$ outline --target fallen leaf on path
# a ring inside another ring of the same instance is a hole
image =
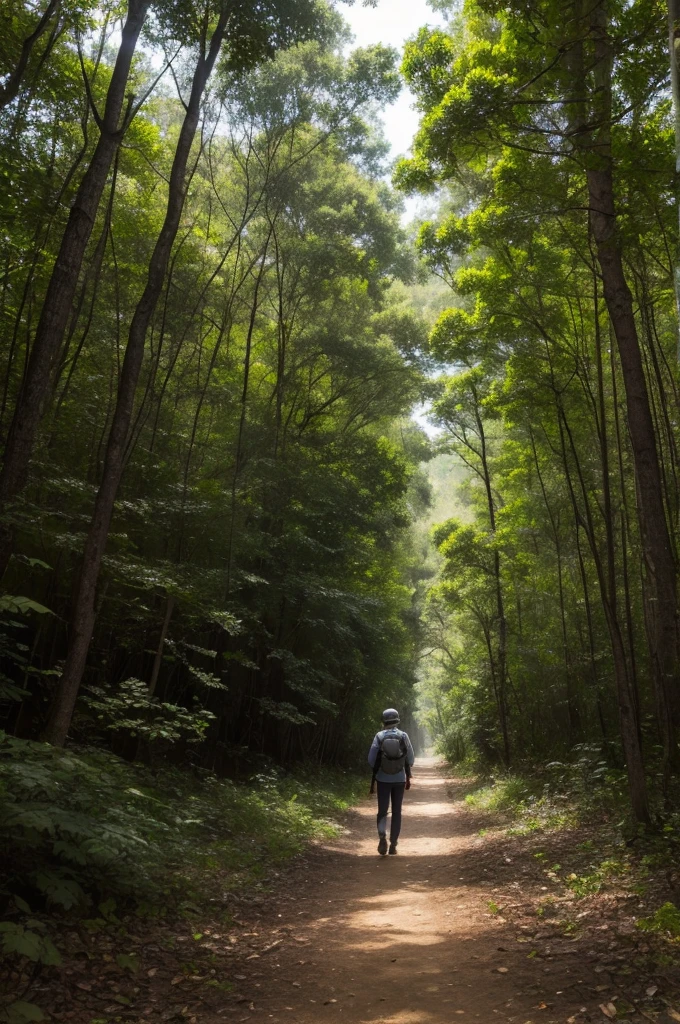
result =
[[[171,980],[171,985],[176,985],[184,981],[185,980],[183,975],[178,975]]]
[[[499,967],[495,970],[499,973],[503,974],[508,973],[509,968],[505,967]]]
[[[599,1008],[604,1015],[611,1019],[615,1019],[617,1014],[616,1007],[612,1002],[605,1004],[601,1004]]]
[[[653,997],[658,990],[658,985],[653,984],[646,988],[646,996]]]
[[[333,998],[334,999],[329,999],[324,1001],[324,1005],[327,1005],[337,1003],[337,999]]]
[[[152,968],[147,971],[147,976],[149,977],[153,977],[156,975],[158,968]]]

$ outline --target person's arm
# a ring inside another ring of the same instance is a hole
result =
[[[408,734],[404,733],[404,737],[406,748],[406,760],[405,764],[406,782],[406,788],[410,790],[411,784],[412,772],[411,770],[415,760],[415,754]]]
[[[376,733],[368,755],[368,761],[373,770],[370,790],[368,795],[373,795],[375,791],[376,776],[379,769],[380,759],[380,746],[378,736]]]

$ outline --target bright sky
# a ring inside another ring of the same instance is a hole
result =
[[[401,52],[406,40],[416,34],[419,28],[426,24],[433,26],[443,24],[442,18],[427,5],[426,0],[379,0],[376,8],[364,7],[361,0],[355,0],[353,6],[339,5],[339,9],[350,25],[355,35],[355,46],[361,47],[378,43],[393,46]],[[412,108],[412,97],[405,87],[398,101],[386,109],[383,115],[386,135],[392,146],[392,157],[407,153],[418,126],[418,114]]]
[[[377,43],[393,46],[401,52],[406,40],[415,35],[420,27],[427,24],[434,26],[445,24],[443,19],[427,5],[426,0],[380,0],[375,8],[364,7],[361,0],[355,0],[354,6],[338,5],[344,17],[348,21],[355,36],[354,46],[365,46]],[[413,99],[409,91],[404,87],[397,101],[383,111],[382,116],[386,136],[392,147],[392,157],[407,154],[418,127],[418,113],[412,109]],[[405,201],[403,220],[406,223],[419,213],[424,214],[428,201],[418,197],[409,197]],[[414,411],[413,417],[431,438],[440,432],[427,421],[427,406],[422,406]]]

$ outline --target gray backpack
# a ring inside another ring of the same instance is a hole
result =
[[[380,755],[380,770],[388,775],[397,774],[405,768],[407,752],[405,741],[401,732],[380,733],[379,745]]]

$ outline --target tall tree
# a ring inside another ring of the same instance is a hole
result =
[[[149,0],[129,0],[118,53],[110,78],[103,115],[93,109],[99,132],[99,138],[73,202],[48,284],[23,381],[7,438],[0,478],[0,515],[5,517],[0,523],[0,577],[4,572],[12,552],[12,532],[7,520],[8,507],[17,497],[25,486],[36,433],[53,382],[53,373],[67,327],[82,265],[95,221],[101,198],[112,164],[134,112],[134,98],[129,96],[126,110],[124,106],[133,58],[149,7]]]
[[[187,193],[189,162],[200,118],[203,98],[214,67],[226,38],[232,43],[231,63],[241,62],[245,68],[255,60],[271,55],[275,48],[309,34],[316,24],[314,3],[292,12],[288,4],[273,0],[268,10],[247,11],[238,18],[230,0],[215,5],[206,4],[198,17],[198,53],[169,179],[166,215],[150,260],[145,285],[131,321],[93,517],[86,541],[77,596],[74,604],[68,653],[45,733],[46,740],[61,746],[66,738],[85,666],[95,620],[96,589],[128,443],[137,386],[144,356],[147,332],[162,292]]]

